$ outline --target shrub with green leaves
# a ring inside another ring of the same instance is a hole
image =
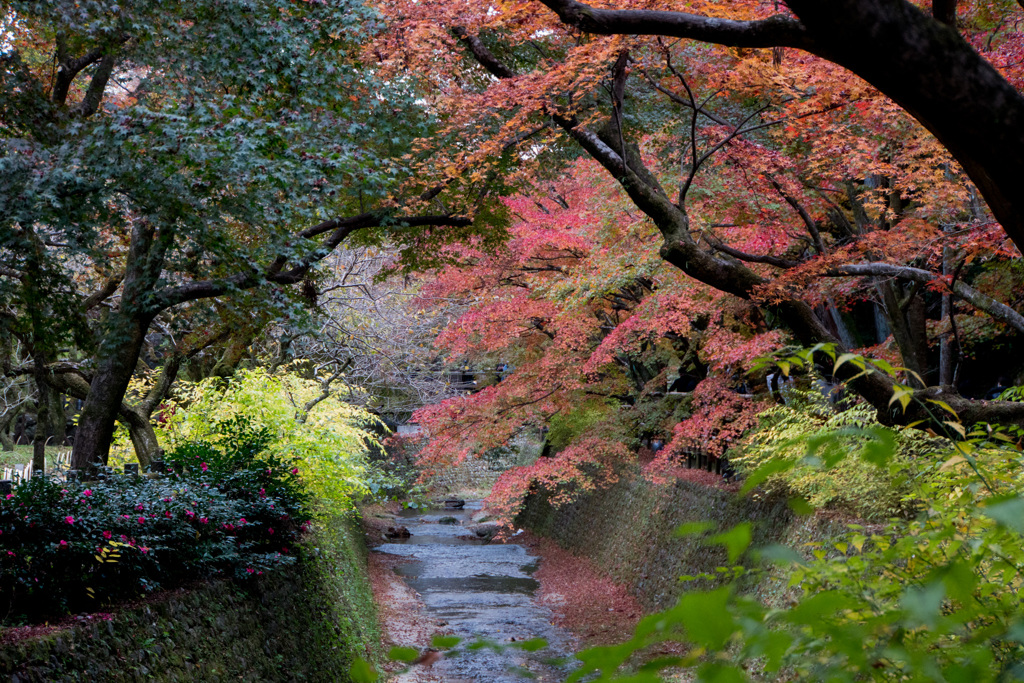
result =
[[[698,681],[804,680],[809,681],[943,681],[969,683],[1024,680],[1024,604],[1020,599],[1024,562],[1024,429],[980,425],[970,430],[956,422],[952,430],[962,436],[954,441],[931,440],[914,453],[915,472],[906,479],[909,493],[918,504],[911,519],[892,518],[883,525],[849,525],[846,537],[812,548],[805,555],[779,545],[751,550],[749,522],[704,540],[727,548],[731,566],[721,571],[736,578],[765,570],[734,564],[745,553],[752,553],[788,572],[793,599],[782,608],[771,608],[738,590],[738,581],[712,590],[685,593],[675,607],[641,620],[632,639],[617,646],[587,650],[577,655],[584,663],[569,680],[659,682],[679,667],[691,667]],[[875,424],[841,426],[781,442],[804,456],[767,458],[748,474],[742,496],[776,477],[799,478],[798,468],[814,460],[826,476],[852,459],[885,473],[903,457],[897,433]],[[687,644],[689,652],[635,667],[638,652],[668,640]],[[687,533],[705,533],[700,524]]]
[[[352,509],[352,496],[367,493],[368,466],[367,446],[376,439],[363,426],[377,419],[362,409],[345,403],[334,395],[323,396],[320,384],[289,372],[272,374],[262,369],[239,370],[231,379],[212,378],[196,383],[184,384],[176,390],[175,399],[164,412],[169,417],[158,434],[164,447],[171,452],[191,443],[220,450],[225,456],[240,463],[250,456],[239,452],[231,442],[232,432],[221,427],[241,418],[260,435],[261,447],[252,458],[287,463],[286,470],[299,469],[302,473],[301,481],[315,510],[327,514]]]
[[[786,493],[800,496],[816,508],[837,510],[868,521],[878,521],[914,513],[916,505],[911,479],[932,453],[953,448],[950,442],[916,429],[879,427],[875,419],[875,410],[870,405],[860,404],[835,412],[819,392],[790,389],[788,404],[769,408],[758,416],[759,426],[744,436],[742,443],[729,452],[729,461],[742,473],[747,474],[763,467],[780,469],[779,473],[766,479],[759,493]],[[858,458],[845,456],[862,445],[854,433],[871,427],[882,429],[894,452],[883,469]],[[834,437],[845,432],[852,436],[843,441]]]

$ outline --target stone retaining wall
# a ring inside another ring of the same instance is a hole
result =
[[[784,499],[738,498],[732,491],[683,480],[654,484],[642,478],[637,471],[627,471],[612,487],[582,496],[577,502],[557,508],[548,503],[550,496],[542,494],[531,495],[516,524],[548,537],[572,553],[593,559],[603,571],[617,582],[626,585],[648,612],[672,606],[683,590],[710,587],[712,580],[680,581],[680,577],[715,573],[717,567],[729,564],[724,548],[708,546],[696,536],[678,537],[673,533],[683,523],[713,521],[722,531],[745,521],[753,522],[753,548],[779,542],[798,547],[807,539],[828,536],[836,525],[825,519],[795,517]],[[780,581],[765,581],[749,588],[769,600],[786,589]]]
[[[341,521],[315,534],[302,565],[283,569],[244,588],[229,582],[217,582],[164,594],[135,607],[121,609],[113,614],[78,618],[78,625],[0,647],[0,679],[15,682],[96,682],[161,681],[171,682],[220,681],[346,681],[353,657],[378,658],[379,633],[365,569],[365,547],[350,521]]]

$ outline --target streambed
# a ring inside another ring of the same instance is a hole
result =
[[[568,632],[552,624],[553,616],[549,609],[537,603],[535,597],[539,584],[531,575],[539,560],[513,541],[501,544],[487,544],[468,529],[472,516],[481,509],[481,501],[467,501],[464,509],[456,510],[404,511],[397,521],[412,533],[408,539],[397,539],[377,547],[375,551],[406,559],[396,569],[408,586],[417,593],[428,615],[442,624],[445,631],[462,639],[464,644],[478,641],[507,646],[542,637],[549,645],[533,653],[514,647],[469,649],[461,645],[433,664],[431,673],[441,680],[451,683],[509,683],[529,680],[521,674],[528,672],[534,681],[561,681],[569,670],[555,661],[570,656],[574,648],[573,638]],[[439,524],[443,517],[455,517],[456,524]]]

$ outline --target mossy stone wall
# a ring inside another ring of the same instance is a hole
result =
[[[245,588],[229,582],[217,582],[167,593],[138,606],[119,609],[107,620],[96,614],[75,626],[42,636],[0,647],[0,680],[41,682],[218,681],[346,681],[353,657],[379,660],[379,631],[365,568],[365,548],[350,519],[336,519],[314,533],[302,563],[259,578]]]
[[[580,496],[576,502],[557,508],[549,503],[550,496],[542,493],[530,496],[516,524],[550,538],[570,552],[594,560],[607,575],[632,590],[646,610],[652,611],[671,607],[683,591],[710,587],[714,580],[680,581],[680,577],[716,573],[716,568],[729,564],[724,548],[706,545],[698,536],[677,537],[674,532],[680,525],[690,522],[712,521],[723,531],[748,520],[753,524],[753,548],[778,543],[794,546],[797,540],[819,539],[829,534],[835,525],[827,520],[795,517],[784,498],[737,497],[733,492],[683,480],[654,485],[635,471],[624,471],[612,487]],[[785,589],[785,584],[774,579],[748,588],[768,600]]]

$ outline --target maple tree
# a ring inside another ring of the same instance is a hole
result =
[[[988,334],[1024,331],[1014,292],[1017,222],[1007,186],[1020,176],[1002,152],[1021,142],[1013,122],[1020,98],[1019,32],[1000,30],[1021,11],[1014,5],[958,4],[956,30],[900,0],[813,7],[800,1],[782,12],[770,3],[733,3],[727,11],[711,3],[692,2],[683,15],[638,3],[623,11],[590,8],[573,2],[548,2],[555,15],[530,2],[510,2],[486,8],[464,3],[381,2],[393,28],[371,48],[385,70],[417,66],[426,76],[421,92],[448,125],[418,148],[424,174],[476,178],[482,192],[489,178],[509,167],[507,140],[528,137],[531,142],[514,153],[513,183],[551,175],[551,162],[579,152],[600,163],[662,234],[661,257],[711,288],[759,304],[762,314],[783,325],[803,345],[826,343],[849,348],[883,341],[891,331],[908,378],[922,400],[905,411],[891,405],[894,381],[880,373],[864,375],[847,366],[838,373],[878,409],[882,420],[907,422],[933,418],[915,407],[939,397],[966,421],[1022,422],[1020,404],[975,401],[956,394],[956,367],[965,344],[959,332],[969,310],[982,312],[990,321]],[[856,292],[885,318],[871,333],[851,328],[835,305],[854,306]],[[875,30],[878,50],[849,47]]]

